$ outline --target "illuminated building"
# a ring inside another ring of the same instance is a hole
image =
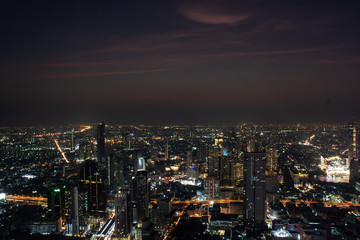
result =
[[[197,180],[198,178],[198,171],[196,165],[194,165],[190,166],[187,170],[186,174],[186,178],[189,180]]]
[[[293,238],[292,234],[288,231],[280,228],[280,229],[275,230],[271,231],[271,235],[272,239],[277,240],[289,240],[293,239]]]
[[[114,233],[116,238],[126,238],[129,236],[130,230],[130,223],[131,223],[128,209],[129,207],[129,200],[128,196],[129,192],[126,188],[122,188],[119,192],[115,197],[115,231]]]
[[[108,158],[108,169],[107,173],[108,177],[108,181],[109,185],[116,186],[122,186],[124,180],[123,171],[123,163],[124,159],[123,155],[123,151],[119,150],[114,150],[113,154]]]
[[[271,147],[267,149],[266,154],[266,170],[270,172],[276,172],[278,167],[278,155],[276,149],[275,149]]]
[[[359,175],[358,150],[358,137],[357,133],[356,124],[355,122],[348,124],[348,132],[350,141],[348,155],[348,161],[350,164],[349,169],[350,167],[350,183],[354,183],[357,179]]]
[[[217,146],[213,147],[212,146],[209,150],[208,163],[208,175],[213,177],[217,177],[219,180],[220,174],[220,163],[221,149]]]
[[[233,185],[235,181],[235,163],[232,157],[225,154],[223,154],[220,158],[220,185],[223,186],[231,186]]]
[[[74,151],[75,149],[75,145],[74,134],[74,130],[73,128],[71,135],[71,151]]]
[[[88,159],[85,163],[81,168],[79,176],[80,176],[80,189],[86,193],[87,200],[87,204],[86,208],[92,213],[94,214],[102,212],[105,210],[106,197],[106,193],[105,184],[102,180],[102,178],[96,162],[94,160]]]
[[[168,150],[169,146],[168,147],[169,143],[168,145],[168,139],[165,140],[164,152],[165,156],[165,160],[168,160],[169,158],[169,154]]]
[[[82,233],[85,229],[85,216],[87,212],[85,208],[85,193],[79,192],[79,188],[76,186],[73,187],[65,189],[65,207],[66,229],[66,235],[78,235]]]
[[[187,165],[187,169],[189,169],[192,163],[192,150],[188,150],[187,153],[187,159],[186,157]]]
[[[105,124],[104,122],[100,122],[97,127],[97,158],[98,162],[104,162],[105,160]]]
[[[208,176],[205,181],[205,190],[207,194],[208,198],[208,200],[218,199],[220,197],[219,188],[219,181],[216,177],[212,176]]]
[[[144,220],[146,220],[149,216],[149,210],[148,208],[150,199],[149,196],[149,191],[148,176],[146,168],[144,159],[139,157],[138,162],[138,167],[135,179],[135,188],[134,188],[136,192],[136,209],[137,225],[140,230],[143,226]]]
[[[198,165],[199,169],[199,172],[203,172],[204,173],[206,172],[208,168],[207,161],[208,151],[208,147],[206,144],[202,143],[198,143],[196,149],[196,160],[195,160]]]
[[[64,208],[64,190],[60,187],[55,187],[51,189],[50,190],[48,194],[48,207],[50,214],[51,219],[55,220],[59,220],[60,224],[61,224],[65,221]]]
[[[265,218],[265,165],[266,167],[265,153],[259,151],[255,144],[254,152],[245,152],[244,155],[244,219],[247,235],[248,236],[257,236],[263,229]]]

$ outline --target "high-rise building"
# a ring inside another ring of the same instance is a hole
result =
[[[85,193],[81,192],[79,192],[79,188],[76,186],[72,186],[74,187],[69,187],[65,189],[65,206],[66,228],[66,235],[77,235],[82,234],[85,229],[85,216],[87,212],[85,208]]]
[[[129,191],[125,188],[121,188],[121,189],[115,197],[115,231],[114,233],[116,238],[122,238],[127,239],[130,233],[130,226],[131,222],[129,212]]]
[[[71,140],[71,151],[74,151],[75,149],[75,140],[74,133],[74,129],[72,129]]]
[[[276,149],[269,147],[266,151],[266,169],[267,171],[272,173],[277,171],[278,166],[278,155]]]
[[[255,148],[253,152],[245,152],[244,155],[244,197],[244,220],[248,237],[256,237],[263,229],[265,218],[265,210],[266,212],[265,203],[265,168],[266,164],[264,152],[259,152],[258,148]]]
[[[58,221],[62,224],[65,220],[64,207],[64,191],[62,187],[54,187],[53,189],[52,187],[48,193],[48,208],[50,213],[50,217],[54,220],[60,220]]]
[[[122,150],[114,150],[108,160],[108,184],[112,186],[122,186],[124,181],[123,169],[124,155]]]
[[[220,164],[219,168],[220,172],[220,185],[223,186],[231,186],[234,184],[235,180],[235,162],[232,156],[228,156],[224,154],[221,156],[220,157]]]
[[[105,162],[105,124],[104,122],[100,122],[97,127],[97,158],[98,162],[106,163]]]
[[[358,145],[358,138],[357,129],[355,121],[353,123],[349,123],[348,126],[349,146],[348,156],[348,160],[350,171],[350,183],[353,183],[358,179],[359,175],[359,169],[358,152],[359,154]]]
[[[192,164],[192,150],[188,150],[187,153],[186,164],[187,162],[187,169],[189,169]]]
[[[80,180],[79,184],[81,191],[86,193],[87,200],[86,207],[90,212],[94,214],[102,212],[105,210],[106,198],[106,187],[101,174],[98,168],[97,164],[94,160],[88,159],[82,167],[81,167],[79,176]]]
[[[137,224],[138,228],[142,228],[144,220],[146,220],[149,216],[149,209],[148,209],[150,197],[149,195],[149,191],[148,176],[146,168],[144,159],[139,157],[138,162],[138,167],[135,179],[136,202],[136,204],[137,212],[136,210]]]
[[[208,163],[208,175],[214,177],[216,177],[219,181],[220,175],[220,163],[221,151],[220,147],[216,146],[209,148]]]
[[[168,145],[168,139],[165,140],[164,152],[165,156],[165,160],[168,160],[169,158],[169,150],[168,152],[169,145],[168,147],[169,143]]]
[[[218,199],[220,195],[219,191],[219,187],[220,187],[219,181],[216,177],[212,176],[208,176],[205,180],[205,189],[207,196],[208,200]]]
[[[239,155],[240,145],[239,139],[238,137],[238,133],[237,133],[235,128],[231,128],[233,129],[230,129],[228,137],[228,141],[227,143],[229,151],[229,155],[233,157],[237,157]]]

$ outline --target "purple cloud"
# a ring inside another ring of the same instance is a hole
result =
[[[236,2],[230,0],[220,1],[209,0],[207,1],[186,1],[182,3],[179,7],[179,12],[186,18],[198,22],[210,24],[235,24],[240,22],[248,18],[250,14],[247,12],[239,11],[238,6]]]

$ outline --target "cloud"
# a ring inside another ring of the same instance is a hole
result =
[[[307,53],[323,51],[326,51],[338,48],[339,47],[320,47],[318,48],[314,48],[294,49],[287,50],[267,51],[259,51],[239,52],[224,53],[210,54],[206,55],[209,56],[220,57],[247,56],[252,56],[271,55],[281,55],[288,54]]]
[[[235,24],[240,22],[244,20],[250,16],[249,12],[244,12],[239,9],[239,4],[235,1],[228,0],[220,1],[208,0],[206,1],[186,1],[182,3],[179,7],[179,12],[186,18],[197,22],[211,24]]]
[[[127,75],[134,74],[147,73],[158,72],[169,71],[165,69],[146,69],[144,70],[124,71],[95,72],[71,73],[66,73],[56,74],[56,73],[49,75],[43,75],[37,76],[40,78],[69,78],[88,77],[106,76],[121,75]]]
[[[88,67],[99,66],[110,65],[113,63],[103,62],[52,62],[42,62],[40,63],[35,63],[31,64],[34,66],[45,67]]]

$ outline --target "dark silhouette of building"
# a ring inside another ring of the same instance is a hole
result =
[[[255,146],[246,149],[251,151],[244,153],[244,196],[244,219],[247,235],[247,237],[257,237],[261,234],[264,229],[265,219],[265,170],[266,166],[265,153],[260,151],[255,141]]]
[[[105,124],[104,122],[100,122],[97,127],[97,158],[98,162],[105,163]]]
[[[215,177],[219,180],[220,176],[220,164],[221,150],[219,146],[209,147],[208,158],[208,176]]]
[[[349,123],[348,126],[349,147],[348,155],[348,159],[350,171],[350,183],[355,183],[359,176],[359,172],[358,149],[358,136],[357,129],[355,121],[353,123]]]
[[[168,160],[169,158],[169,142],[167,138],[165,140],[164,150],[164,154],[165,156],[164,155],[164,160]]]
[[[92,214],[100,213],[104,212],[105,208],[106,200],[106,187],[101,174],[98,168],[96,161],[91,159],[87,159],[82,167],[81,167],[79,176],[80,178],[79,186],[81,191],[85,192],[87,198],[86,207]]]
[[[65,219],[64,204],[64,198],[65,200],[64,193],[64,189],[61,187],[54,187],[49,190],[48,195],[48,201],[49,217],[54,220],[59,221],[60,224],[64,223]]]
[[[115,197],[115,231],[114,233],[116,238],[126,238],[129,236],[130,232],[130,225],[131,223],[129,209],[130,204],[129,199],[129,193],[128,189],[124,188],[121,188],[117,195]]]
[[[145,166],[145,162],[143,158],[139,158],[138,161],[138,169],[137,171],[135,181],[136,179],[136,195],[137,217],[137,223],[139,227],[142,227],[143,221],[149,217],[148,204],[149,206],[149,193],[148,176],[147,171]]]

